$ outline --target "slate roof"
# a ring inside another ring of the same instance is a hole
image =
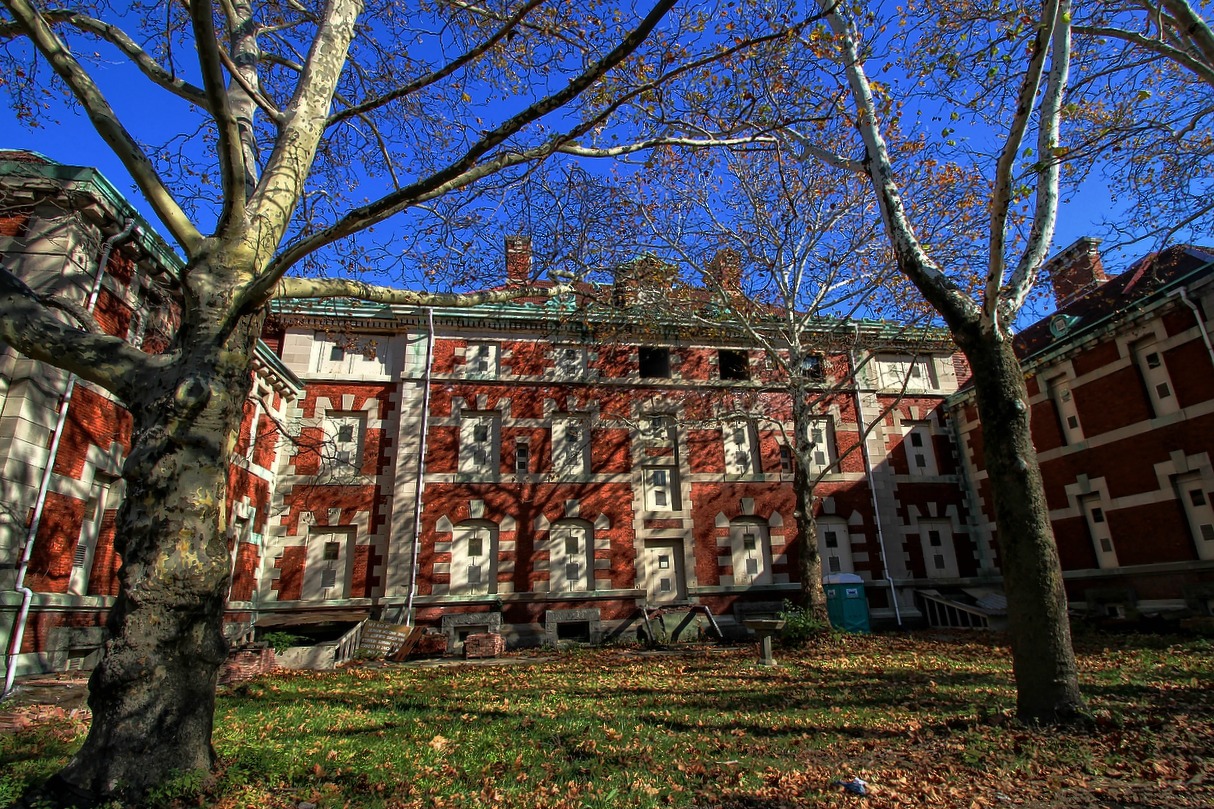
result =
[[[1181,287],[1214,273],[1214,248],[1178,245],[1142,258],[1125,271],[1017,334],[1014,343],[1017,354],[1023,362],[1049,350],[1060,348],[1101,326],[1131,315]]]

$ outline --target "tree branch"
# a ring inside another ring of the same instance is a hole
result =
[[[366,113],[432,85],[451,75],[481,56],[509,35],[530,12],[544,2],[544,0],[530,0],[515,12],[486,40],[445,65],[440,69],[419,77],[385,94],[346,108],[329,117],[327,126],[331,126],[353,117]]]
[[[204,90],[182,79],[165,69],[118,27],[76,11],[56,9],[44,12],[43,17],[49,24],[64,24],[72,26],[83,32],[91,34],[109,43],[127,56],[144,75],[158,86],[203,109],[207,109],[207,99]],[[0,40],[24,35],[24,30],[17,22],[0,23]]]
[[[283,273],[296,262],[315,250],[385,219],[410,206],[463,186],[479,178],[524,161],[523,157],[499,156],[488,163],[480,162],[484,155],[530,124],[574,99],[639,47],[678,0],[658,0],[657,4],[635,29],[608,54],[588,67],[564,88],[532,104],[485,135],[460,157],[445,168],[370,204],[350,211],[336,223],[297,242],[281,252],[245,296],[246,305],[260,305]],[[566,140],[558,137],[531,154],[541,156],[551,153]]]
[[[188,255],[193,255],[202,240],[202,236],[167,189],[137,142],[127,131],[92,79],[28,0],[3,0],[19,25],[84,108],[97,131],[121,161],[166,227]]]
[[[1033,223],[1025,250],[1005,289],[1001,290],[995,316],[1001,321],[1010,324],[1032,288],[1037,270],[1045,260],[1051,246],[1058,212],[1060,169],[1062,151],[1059,146],[1060,115],[1068,80],[1071,47],[1069,19],[1071,6],[1069,0],[1061,0],[1058,6],[1054,30],[1051,37],[1051,67],[1046,89],[1038,113],[1038,175]]]
[[[883,221],[901,270],[947,320],[956,323],[978,320],[982,311],[941,270],[927,253],[918,239],[905,208],[894,174],[887,147],[881,132],[871,87],[859,56],[854,29],[841,15],[838,6],[827,0],[818,0],[839,43],[841,57],[857,111],[857,126],[866,147],[866,168],[875,192]]]
[[[988,263],[984,288],[984,315],[992,323],[996,323],[1005,267],[1007,223],[1012,195],[1012,177],[1016,161],[1019,157],[1022,143],[1034,110],[1046,59],[1059,14],[1058,4],[1052,0],[1047,0],[1034,36],[1030,58],[1021,83],[1014,114],[997,163],[989,208]],[[1039,160],[1047,159],[1045,155],[1038,155]]]
[[[0,267],[0,339],[30,358],[52,364],[100,386],[127,402],[149,374],[157,374],[172,358],[168,355],[148,355],[116,336],[78,330],[65,325],[44,306],[41,297],[13,274]]]
[[[1187,0],[1161,0],[1161,4],[1165,7],[1176,21],[1176,30],[1201,54],[1202,62],[1207,68],[1214,67],[1214,34],[1207,23]]]
[[[1214,68],[1204,63],[1185,52],[1156,39],[1134,32],[1107,26],[1075,25],[1072,30],[1079,35],[1117,39],[1142,48],[1170,60],[1194,73],[1204,82],[1214,86]]]
[[[353,279],[339,278],[320,278],[316,279],[288,277],[280,280],[274,292],[274,299],[311,299],[348,298],[376,303],[439,307],[464,307],[505,302],[525,297],[554,297],[573,291],[573,287],[568,285],[513,287],[469,293],[432,293],[398,289],[370,284]]]
[[[189,12],[209,109],[218,129],[218,141],[216,153],[219,164],[223,191],[223,206],[219,217],[217,231],[223,233],[230,225],[234,211],[243,211],[245,202],[244,159],[238,123],[228,101],[221,58],[216,39],[211,3],[204,0],[189,0]]]
[[[263,266],[276,251],[286,231],[314,160],[320,138],[325,128],[325,121],[353,39],[356,24],[363,7],[362,0],[331,0],[326,5],[324,18],[313,41],[293,98],[284,115],[284,121],[259,183],[250,200],[251,218],[256,220],[258,245],[255,266]]]

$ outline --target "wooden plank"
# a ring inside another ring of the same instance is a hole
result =
[[[404,662],[416,647],[420,640],[425,634],[425,628],[418,626],[414,626],[403,644],[386,658],[392,662]]]

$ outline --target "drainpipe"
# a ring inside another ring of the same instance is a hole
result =
[[[861,455],[863,460],[866,479],[870,489],[875,525],[877,532],[884,576],[890,587],[890,597],[894,608],[897,625],[901,628],[903,624],[894,581],[890,575],[879,504],[874,483],[872,465],[867,443],[866,428],[863,413],[863,404],[859,381],[859,363],[854,349],[848,354],[852,365],[852,375],[855,393],[857,426],[859,431]],[[858,324],[853,324],[855,328],[856,341],[858,344],[859,330]]]
[[[410,571],[410,583],[406,607],[406,621],[413,626],[414,618],[413,606],[417,588],[417,568],[419,557],[425,469],[431,389],[431,381],[435,336],[433,309],[427,307],[427,327],[428,331],[426,360],[423,381],[423,393],[420,435],[420,450],[417,475],[412,544],[412,561]]]
[[[4,689],[0,699],[7,698],[13,690],[17,660],[22,644],[30,607],[34,592],[24,584],[36,537],[40,526],[58,452],[77,378],[74,374],[69,373],[64,392],[61,396],[49,447],[47,461],[40,482],[21,558],[18,564],[16,582],[13,590],[21,593],[22,601],[13,625],[7,657]],[[91,314],[94,310],[101,290],[104,273],[114,247],[132,236],[136,224],[135,219],[127,219],[122,230],[105,241],[99,255],[85,309]]]
[[[1180,286],[1173,294],[1177,295],[1193,313],[1204,343],[1213,364],[1214,362],[1214,346],[1199,308],[1188,296],[1186,287]]]

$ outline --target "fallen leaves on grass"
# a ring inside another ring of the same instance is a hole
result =
[[[197,800],[224,809],[256,805],[285,809],[306,801],[323,807],[601,809],[798,809],[802,807],[955,807],[959,809],[1128,806],[1181,808],[1214,805],[1214,667],[1207,643],[1144,638],[1106,639],[1079,649],[1083,688],[1096,722],[1087,730],[1025,728],[1012,718],[1015,697],[1006,650],[995,635],[959,635],[846,637],[799,652],[781,652],[779,669],[759,668],[750,647],[654,657],[632,649],[578,651],[511,667],[373,668],[268,677],[257,691],[231,694],[222,699],[214,738],[222,763],[214,788]],[[853,776],[867,782],[868,797],[846,794],[832,783]],[[19,733],[5,755],[38,756]]]

